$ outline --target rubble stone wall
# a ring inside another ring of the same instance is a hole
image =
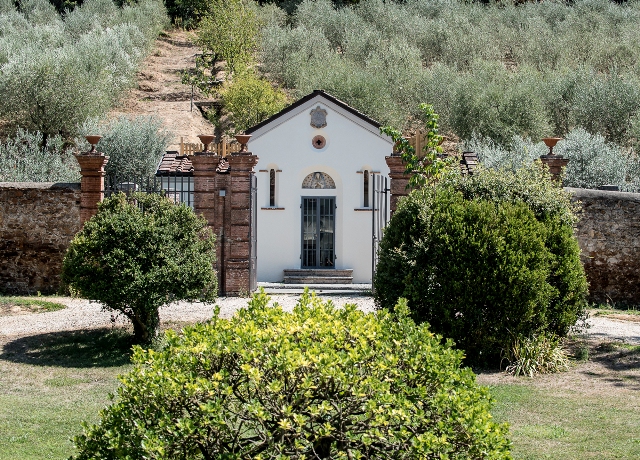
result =
[[[80,184],[54,183],[0,183],[0,293],[17,294],[54,293],[59,289],[61,265],[66,250],[72,238],[81,228],[80,206],[81,198]]]
[[[567,188],[574,194],[574,198],[582,203],[582,214],[575,231],[582,251],[582,259],[590,286],[590,299],[595,302],[608,302],[614,304],[640,305],[640,194],[633,193]]]

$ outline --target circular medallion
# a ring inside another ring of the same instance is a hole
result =
[[[312,143],[313,147],[317,149],[321,149],[325,147],[326,143],[326,139],[322,136],[321,135],[317,135],[312,139]]]

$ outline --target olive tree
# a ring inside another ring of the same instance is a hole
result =
[[[185,205],[175,205],[167,198],[152,194],[134,193],[128,196],[121,193],[105,200],[99,206],[98,213],[88,221],[72,241],[63,262],[62,279],[83,297],[102,302],[104,308],[122,313],[133,323],[135,342],[148,343],[155,337],[159,324],[159,307],[175,300],[212,301],[217,294],[217,277],[214,269],[215,255],[215,240],[204,218],[196,216],[194,212]]]

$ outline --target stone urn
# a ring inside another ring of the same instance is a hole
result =
[[[213,141],[216,137],[213,135],[198,135],[198,137],[203,145],[204,147],[202,153],[208,153],[209,151],[209,146]]]
[[[548,137],[550,138],[544,138],[542,139],[546,146],[549,147],[549,155],[554,155],[553,152],[553,148],[556,146],[557,142],[561,140],[563,138],[552,137]]]
[[[240,143],[241,147],[239,153],[245,153],[249,150],[248,149],[247,145],[251,137],[251,135],[243,134],[239,134],[235,136],[236,140]]]
[[[97,154],[96,150],[96,146],[102,137],[103,136],[97,135],[88,135],[84,137],[87,141],[91,146],[91,147],[90,151],[86,152],[86,154],[93,154],[91,155]]]

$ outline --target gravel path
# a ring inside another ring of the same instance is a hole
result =
[[[5,337],[30,335],[68,330],[88,329],[108,326],[112,325],[112,313],[102,310],[100,304],[81,299],[62,297],[50,299],[67,305],[66,309],[45,313],[26,314],[0,317],[0,335]],[[590,326],[586,333],[587,337],[600,340],[610,340],[621,341],[633,344],[640,344],[640,322],[625,321],[597,316],[587,319]],[[190,322],[207,320],[211,317],[213,306],[199,303],[177,302],[161,309],[160,314],[162,322]],[[360,296],[318,296],[324,299],[331,299],[337,307],[349,303],[357,303],[364,311],[373,311],[374,305],[372,297]],[[233,315],[235,311],[246,306],[248,299],[234,297],[218,298],[216,303],[220,308],[221,316],[227,318]],[[271,295],[272,302],[277,302],[287,310],[291,310],[296,305],[299,295]],[[116,324],[121,325],[128,324],[125,317],[115,317]]]
[[[53,312],[24,314],[12,316],[0,316],[0,336],[19,336],[53,332],[67,330],[75,330],[97,328],[112,325],[112,312],[103,311],[99,303],[65,297],[46,299],[67,305],[67,308]],[[177,302],[160,309],[160,317],[162,322],[191,322],[208,320],[212,316],[213,306],[207,304],[183,302]],[[224,318],[231,317],[238,309],[246,306],[249,299],[234,297],[218,298],[215,304],[220,307],[220,315]],[[372,297],[342,296],[318,297],[332,300],[336,306],[342,306],[348,303],[355,303],[366,312],[374,309],[374,303]],[[292,310],[300,295],[271,295],[272,303],[276,302],[287,310]],[[127,318],[121,316],[115,316],[115,325],[123,325],[128,324]]]

